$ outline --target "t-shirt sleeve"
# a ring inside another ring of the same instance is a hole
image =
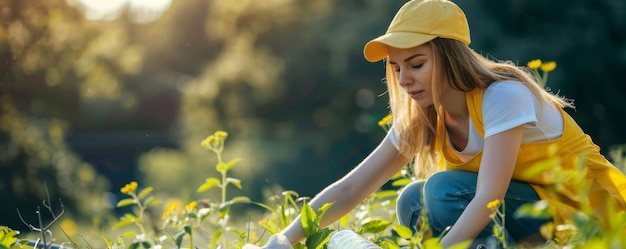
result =
[[[399,138],[397,133],[393,126],[392,126],[388,132],[387,136],[389,136],[391,142],[399,151]]]
[[[485,138],[513,128],[522,125],[536,125],[537,121],[538,100],[528,87],[518,82],[508,82],[495,83],[487,87],[484,93],[482,106],[485,136]]]

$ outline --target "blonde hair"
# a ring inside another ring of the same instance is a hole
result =
[[[508,61],[492,61],[477,53],[461,42],[453,39],[437,38],[429,42],[433,57],[433,82],[442,82],[444,77],[453,89],[468,92],[478,88],[485,88],[496,81],[513,80],[518,81],[526,85],[539,100],[545,103],[553,103],[560,107],[573,107],[573,105],[562,98],[548,92],[539,86],[536,79],[527,68],[519,67]],[[427,177],[437,171],[438,153],[435,145],[438,122],[443,122],[443,109],[440,102],[441,96],[440,88],[437,83],[432,84],[432,93],[438,93],[433,96],[434,104],[427,107],[419,107],[399,85],[393,67],[387,62],[386,76],[390,105],[393,116],[392,124],[398,136],[398,143],[401,154],[408,157],[413,157],[415,177]]]

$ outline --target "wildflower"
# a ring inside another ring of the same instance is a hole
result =
[[[178,207],[178,206],[177,202],[173,201],[170,201],[167,206],[165,210],[162,215],[162,220],[164,220],[168,218]]]
[[[221,140],[225,140],[227,138],[228,134],[227,132],[223,131],[219,130],[221,131],[218,131],[214,133],[215,137],[216,137]]]
[[[530,69],[534,70],[539,68],[542,64],[542,61],[539,59],[534,59],[536,60],[532,60],[527,63],[527,67]]]
[[[185,210],[190,211],[196,210],[198,209],[197,202],[195,201],[193,201],[191,202],[185,206]]]
[[[131,181],[131,182],[127,184],[123,187],[121,188],[120,192],[124,194],[128,194],[133,193],[137,190],[138,185],[137,182],[133,181]]]
[[[390,123],[392,119],[392,115],[391,113],[387,115],[381,119],[378,123],[378,124],[380,127],[384,127]]]
[[[493,209],[497,208],[500,204],[500,200],[499,199],[495,199],[495,200],[488,203],[487,206],[488,209]]]
[[[206,149],[210,149],[213,144],[214,144],[216,140],[214,135],[211,135],[209,136],[201,142],[201,146]]]
[[[549,72],[553,71],[556,67],[556,62],[552,61],[551,61],[541,64],[540,69],[544,72]]]
[[[545,239],[550,240],[554,237],[555,230],[555,226],[553,222],[549,222],[540,227],[540,232],[541,234]]]

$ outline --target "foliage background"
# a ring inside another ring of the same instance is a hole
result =
[[[0,223],[22,231],[27,228],[18,220],[15,209],[20,209],[27,220],[34,221],[34,209],[46,195],[46,185],[54,201],[61,197],[69,216],[96,226],[105,226],[107,215],[120,211],[112,207],[120,197],[118,189],[133,179],[154,187],[163,199],[176,198],[186,201],[213,197],[195,193],[195,189],[212,173],[215,159],[200,146],[200,141],[215,130],[226,130],[231,134],[225,158],[244,158],[232,173],[244,183],[243,195],[259,200],[283,187],[310,196],[348,171],[370,152],[384,135],[376,122],[387,113],[383,64],[365,62],[361,49],[368,40],[383,33],[394,13],[405,1],[362,0],[358,1],[321,0],[313,1],[281,0],[254,1],[250,0],[176,0],[162,13],[147,12],[127,6],[114,18],[92,20],[83,15],[83,7],[76,1],[54,0],[40,1],[0,0],[0,204]],[[613,146],[625,144],[626,85],[621,74],[626,70],[626,2],[618,0],[521,1],[467,0],[457,2],[464,10],[470,23],[473,49],[493,59],[510,60],[521,65],[534,58],[558,61],[558,67],[550,76],[550,88],[575,101],[576,110],[567,110],[606,152]]]

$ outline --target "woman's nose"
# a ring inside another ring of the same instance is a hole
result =
[[[412,84],[413,83],[413,79],[412,78],[406,71],[402,70],[401,69],[398,73],[398,82],[401,86],[405,87]]]

